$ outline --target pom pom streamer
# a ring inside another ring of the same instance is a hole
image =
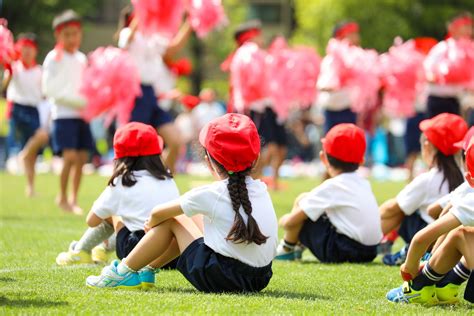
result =
[[[187,6],[188,12],[190,25],[196,33],[198,37],[203,38],[210,32],[214,29],[223,27],[228,24],[228,20],[225,14],[224,9],[222,5],[221,0],[189,0],[188,7]]]
[[[13,58],[15,53],[14,46],[14,40],[13,36],[11,32],[6,26],[6,22],[2,23],[4,24],[0,24],[0,63],[2,64],[11,62]]]
[[[138,26],[141,31],[146,34],[155,33],[159,33],[168,38],[172,38],[179,30],[185,10],[185,4],[183,0],[132,0],[136,17],[138,18]]]
[[[83,82],[81,88],[81,92],[87,100],[87,104],[82,113],[85,120],[89,121],[96,117],[106,113],[106,122],[107,126],[115,117],[120,124],[128,123],[129,119],[134,106],[134,101],[136,97],[141,95],[140,78],[138,70],[133,60],[127,52],[118,48],[112,47],[99,47],[89,55],[89,62],[87,68],[85,69]]]

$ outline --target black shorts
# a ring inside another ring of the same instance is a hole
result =
[[[162,109],[159,105],[153,87],[149,85],[141,85],[142,95],[135,99],[135,104],[131,114],[130,122],[140,122],[158,128],[164,125],[172,122],[172,118],[170,114]]]
[[[406,152],[406,154],[418,153],[421,152],[421,148],[420,141],[421,131],[419,127],[420,122],[426,118],[426,113],[417,113],[412,117],[407,119],[406,124],[406,132],[404,136],[404,140]]]
[[[52,124],[52,146],[54,154],[59,155],[65,150],[80,150],[93,151],[95,147],[94,141],[91,133],[89,124],[81,119],[55,119]]]
[[[357,114],[350,109],[344,109],[346,110],[337,111],[325,110],[324,113],[325,119],[324,128],[324,132],[325,134],[333,127],[339,124],[344,123],[349,123],[356,124],[357,116]]]
[[[224,256],[217,253],[206,245],[203,238],[199,238],[190,244],[184,251],[179,258],[177,268],[192,285],[198,290],[204,292],[220,293],[225,292],[258,292],[264,289],[268,284],[272,276],[271,263],[263,267],[252,267],[235,259]]]
[[[146,233],[142,230],[136,231],[131,232],[128,228],[124,226],[117,234],[116,239],[116,255],[120,260],[128,256],[128,255],[135,247],[143,237]]]
[[[310,250],[319,261],[325,263],[341,263],[345,262],[360,263],[372,262],[377,257],[377,246],[366,246],[344,235],[337,232],[334,226],[326,215],[322,215],[318,220],[314,222],[309,219],[305,221],[299,235],[299,241]]]
[[[429,95],[427,102],[427,110],[428,118],[431,118],[439,114],[444,113],[450,113],[460,115],[460,104],[458,98],[454,97],[439,97]]]
[[[405,243],[410,244],[411,241],[416,233],[427,226],[428,224],[421,217],[419,213],[419,211],[417,211],[411,215],[407,216],[405,216],[398,231],[399,234],[405,242]]]
[[[272,143],[281,146],[286,146],[288,142],[286,130],[284,124],[278,123],[276,114],[271,108],[267,107],[263,113],[260,113],[252,110],[250,113],[250,116],[257,128],[259,134],[262,140],[262,146],[264,146]]]
[[[40,126],[39,112],[36,106],[22,105],[23,104],[14,103],[13,106],[11,119],[13,122],[15,129],[14,133],[19,139],[22,150],[30,138],[34,135],[36,131]]]

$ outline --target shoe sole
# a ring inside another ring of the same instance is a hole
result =
[[[125,286],[107,287],[99,287],[93,286],[89,284],[87,284],[85,285],[89,288],[96,289],[115,289],[132,290],[138,290],[142,289],[142,285],[130,286]]]
[[[142,289],[145,290],[150,290],[154,288],[155,288],[155,284],[153,283],[146,282],[142,282],[141,285]]]

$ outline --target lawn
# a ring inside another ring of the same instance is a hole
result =
[[[308,252],[301,263],[274,262],[274,276],[269,285],[262,293],[253,295],[215,295],[198,293],[177,271],[162,271],[157,277],[157,288],[151,291],[95,290],[85,287],[85,279],[88,275],[100,273],[100,266],[88,266],[61,268],[55,266],[55,257],[60,252],[66,250],[70,241],[79,238],[85,227],[84,218],[62,213],[53,203],[58,179],[52,175],[39,175],[37,184],[39,196],[32,199],[24,198],[24,178],[0,173],[0,314],[141,314],[152,313],[156,315],[176,313],[209,314],[436,314],[473,314],[473,305],[464,302],[457,306],[432,307],[393,305],[385,300],[385,293],[391,288],[400,285],[399,269],[383,266],[379,259],[374,263],[366,265],[324,265],[317,262]],[[286,180],[289,189],[272,195],[275,208],[279,216],[290,209],[293,199],[300,193],[313,187],[318,181],[311,179]],[[89,208],[106,183],[106,179],[95,175],[84,177],[80,201],[85,209]],[[397,193],[403,183],[374,183],[374,190],[380,203]],[[178,175],[177,180],[182,193],[204,180]]]

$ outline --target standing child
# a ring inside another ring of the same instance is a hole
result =
[[[277,259],[286,260],[294,260],[302,255],[295,250],[298,242],[309,249],[321,262],[335,263],[340,262],[370,262],[374,260],[377,254],[376,246],[382,238],[377,203],[369,182],[355,172],[363,162],[366,146],[366,142],[364,132],[353,124],[344,123],[333,127],[322,141],[324,150],[320,152],[320,157],[326,168],[330,178],[308,193],[303,194],[298,197],[290,214],[284,215],[280,220],[280,224],[285,230],[284,238],[279,245]]]
[[[60,190],[56,201],[59,207],[66,211],[71,211],[77,214],[82,214],[82,210],[78,204],[78,195],[82,174],[82,168],[88,158],[88,151],[92,150],[94,145],[89,125],[81,118],[80,109],[85,106],[86,102],[79,92],[83,76],[83,71],[86,66],[87,58],[79,49],[82,39],[81,19],[73,10],[67,10],[55,17],[53,21],[54,34],[57,42],[55,49],[48,53],[43,64],[43,92],[52,104],[52,145],[54,153],[62,156],[63,164],[60,176]],[[72,176],[72,191],[68,200],[68,181]]]
[[[189,191],[178,200],[156,207],[153,211],[146,225],[148,232],[127,258],[120,263],[116,261],[102,271],[102,275],[88,277],[86,283],[92,287],[123,287],[127,288],[140,287],[140,279],[137,271],[148,265],[155,267],[180,255],[177,268],[197,290],[208,292],[257,292],[265,288],[272,277],[272,261],[275,255],[277,240],[277,222],[271,199],[264,184],[258,180],[252,179],[249,175],[259,156],[260,150],[260,140],[255,126],[248,117],[237,114],[227,114],[208,123],[200,133],[199,140],[206,152],[205,158],[209,170],[219,180],[211,184]],[[204,233],[200,231],[196,225],[189,217],[198,214],[203,215]],[[171,242],[176,239],[177,245]]]
[[[56,260],[59,265],[66,265],[78,263],[91,263],[91,250],[105,239],[109,238],[113,231],[106,227],[112,224],[117,235],[116,242],[116,254],[119,259],[125,258],[145,234],[143,230],[145,223],[154,207],[175,199],[179,198],[179,192],[171,174],[161,160],[161,155],[163,148],[163,141],[152,127],[141,123],[129,123],[118,129],[114,137],[114,147],[115,157],[113,174],[106,189],[95,202],[87,217],[87,223],[89,228],[80,240],[67,252],[60,254]]]
[[[422,230],[415,235],[409,249],[406,263],[402,265],[400,269],[402,276],[406,280],[402,286],[394,289],[387,293],[387,300],[398,303],[415,303],[428,304],[445,303],[452,304],[458,302],[459,290],[462,283],[471,278],[465,292],[465,298],[474,303],[474,290],[472,277],[474,266],[474,193],[470,192],[463,195],[458,195],[451,201],[452,205],[447,210],[439,219]],[[474,143],[472,139],[466,153],[466,164],[467,168],[466,179],[470,186],[474,188]],[[433,252],[432,258],[420,269],[420,259],[431,244],[444,234],[448,234]]]
[[[38,106],[42,100],[41,83],[42,70],[40,65],[36,65],[36,58],[38,51],[38,45],[36,35],[32,33],[23,33],[18,35],[18,39],[15,45],[15,49],[19,55],[19,59],[8,65],[6,73],[7,96],[7,100],[13,103],[12,115],[11,119],[15,128],[14,134],[19,137],[21,145],[22,150],[27,143],[35,134],[40,127],[40,119],[38,110]],[[27,179],[26,195],[30,197],[34,195],[34,169],[37,153],[36,153],[29,159],[25,160],[25,171]]]
[[[399,193],[395,199],[391,199],[382,204],[380,208],[382,223],[382,229],[385,235],[393,230],[398,229],[399,234],[407,244],[401,251],[394,254],[388,254],[383,258],[383,262],[388,265],[399,265],[405,261],[408,245],[416,233],[435,220],[427,213],[427,207],[441,197],[452,191],[463,182],[463,176],[454,156],[460,150],[454,145],[462,140],[467,130],[467,124],[460,116],[448,113],[443,113],[431,119],[425,120],[420,123],[422,134],[420,141],[422,146],[422,158],[431,170],[418,176]]]

